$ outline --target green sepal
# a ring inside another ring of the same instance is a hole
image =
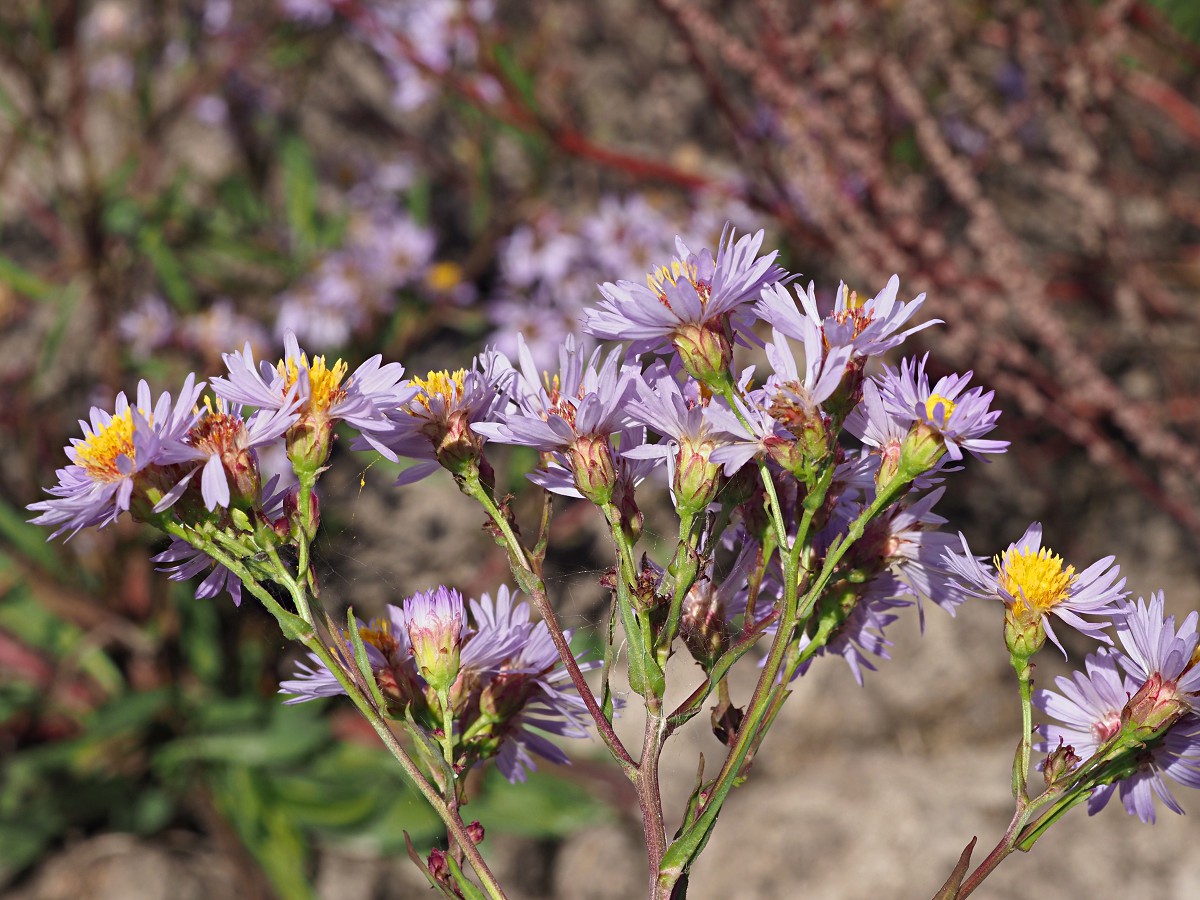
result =
[[[351,642],[357,667],[368,688],[371,697],[377,709],[386,714],[387,705],[375,678],[352,606],[347,609],[347,629]]]

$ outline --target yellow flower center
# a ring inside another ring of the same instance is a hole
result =
[[[695,289],[702,303],[706,303],[710,295],[711,285],[699,280],[698,271],[696,266],[675,258],[669,267],[661,266],[647,275],[647,284],[665,305],[666,299],[665,283],[675,285],[681,277],[688,281]]]
[[[993,559],[999,573],[1000,584],[1006,592],[1014,598],[1013,612],[1019,617],[1028,609],[1043,614],[1068,598],[1071,584],[1076,580],[1074,566],[1064,565],[1063,559],[1046,548],[1041,548],[1036,553],[1011,549]]]
[[[114,416],[112,420],[75,448],[77,464],[84,468],[92,480],[108,482],[117,481],[124,477],[117,465],[117,461],[122,455],[135,463],[135,449],[133,441],[134,424],[132,417],[132,408],[128,408],[123,412]]]
[[[323,412],[346,395],[341,383],[348,370],[348,366],[340,358],[330,369],[326,365],[324,356],[316,357],[310,363],[306,354],[301,353],[299,360],[290,357],[277,365],[277,371],[286,378],[283,388],[284,393],[296,382],[302,369],[307,371],[310,387],[309,412]]]
[[[429,399],[434,396],[440,396],[451,402],[462,396],[465,390],[465,384],[466,370],[460,369],[453,372],[446,370],[430,371],[425,378],[413,378],[412,383],[420,388],[422,393],[417,396],[416,400],[428,410],[429,406]]]
[[[445,261],[437,263],[430,267],[425,278],[426,285],[433,291],[442,293],[447,292],[458,286],[463,280],[464,274],[462,268],[454,262]]]
[[[360,635],[364,643],[375,647],[388,659],[398,650],[398,643],[395,637],[391,634],[390,624],[387,620],[377,619],[370,622],[367,626],[360,628]]]
[[[955,403],[947,398],[937,394],[932,394],[926,402],[925,406],[927,415],[931,422],[937,425],[945,425],[953,413],[955,407]],[[937,411],[939,404],[943,409],[943,415],[939,417]]]

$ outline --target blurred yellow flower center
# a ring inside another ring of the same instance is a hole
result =
[[[647,275],[647,283],[651,290],[659,297],[660,301],[666,302],[665,283],[675,285],[681,277],[690,283],[696,291],[702,303],[706,303],[710,295],[711,285],[699,280],[698,270],[696,266],[675,258],[669,267],[661,266]]]
[[[464,274],[462,268],[454,262],[445,261],[437,263],[430,267],[425,278],[426,285],[435,292],[448,292],[462,283]]]
[[[395,637],[390,633],[390,622],[378,619],[372,621],[368,626],[360,628],[360,635],[364,643],[375,647],[386,657],[391,657],[398,648],[398,643]]]
[[[955,407],[955,403],[948,399],[938,394],[932,394],[926,402],[925,406],[927,415],[933,424],[945,425],[953,413]],[[940,405],[943,409],[943,414],[939,417],[937,410]]]
[[[133,441],[134,426],[131,408],[127,408],[124,412],[114,416],[109,423],[101,428],[85,441],[75,447],[77,464],[83,467],[90,477],[99,481],[117,481],[124,477],[117,465],[117,461],[122,455],[135,462],[135,449]]]
[[[420,388],[422,393],[417,396],[416,400],[428,410],[430,397],[439,396],[451,402],[462,396],[465,390],[464,384],[467,370],[459,369],[452,373],[447,370],[430,371],[425,378],[413,378],[412,383]]]
[[[307,370],[310,387],[309,412],[323,412],[346,395],[340,384],[348,371],[348,365],[339,359],[331,368],[327,368],[324,356],[316,357],[310,363],[306,354],[301,353],[298,361],[290,357],[277,365],[277,371],[286,378],[283,388],[285,392],[297,381],[302,370]]]
[[[1027,610],[1044,613],[1068,598],[1070,587],[1076,578],[1074,567],[1065,564],[1061,557],[1052,553],[1048,548],[1042,548],[1035,552],[1011,549],[993,559],[999,573],[1000,586],[1014,599],[1013,611],[1018,617]]]

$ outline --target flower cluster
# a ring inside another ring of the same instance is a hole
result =
[[[1056,679],[1057,691],[1037,691],[1032,702],[1056,721],[1039,727],[1044,740],[1038,748],[1052,755],[1069,753],[1082,764],[1067,771],[1091,772],[1083,787],[1094,785],[1088,800],[1089,814],[1096,814],[1117,792],[1127,812],[1149,823],[1155,822],[1155,795],[1173,812],[1183,812],[1165,783],[1168,778],[1188,787],[1200,788],[1200,667],[1195,666],[1200,614],[1191,611],[1176,631],[1174,617],[1165,615],[1165,600],[1161,591],[1149,600],[1124,604],[1116,629],[1121,648],[1103,648],[1086,658],[1084,671]]]
[[[399,606],[389,604],[383,617],[359,626],[373,673],[394,717],[413,720],[431,733],[444,738],[443,696],[451,711],[453,760],[459,771],[492,758],[509,781],[524,781],[527,770],[537,769],[532,754],[557,763],[569,762],[562,750],[545,736],[586,738],[590,720],[561,662],[544,622],[531,623],[529,607],[504,585],[493,600],[487,593],[467,604],[459,592],[441,586],[406,598]],[[290,695],[293,703],[345,693],[340,680],[313,654],[309,663],[300,663],[296,677],[281,683],[281,692]],[[332,649],[346,667],[354,666],[349,637],[342,635],[346,645]],[[580,662],[581,671],[597,664]]]

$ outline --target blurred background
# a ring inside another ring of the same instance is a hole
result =
[[[724,222],[755,230],[828,302],[839,281],[872,295],[898,272],[904,299],[927,290],[925,313],[947,323],[917,336],[936,374],[968,369],[997,392],[1011,453],[953,479],[941,510],[981,554],[1000,551],[1034,519],[1045,522],[1047,541],[1078,567],[1115,552],[1136,596],[1162,588],[1177,615],[1200,606],[1200,44],[1200,6],[1188,0],[1103,3],[603,0],[7,0],[0,8],[0,895],[24,900],[202,898],[397,898],[427,896],[427,885],[404,856],[403,831],[428,847],[440,830],[348,708],[336,703],[281,707],[275,692],[295,658],[265,613],[170,582],[147,561],[164,543],[127,521],[56,543],[25,521],[87,411],[147,378],[156,392],[221,371],[220,355],[245,344],[272,358],[290,327],[305,348],[356,363],[378,352],[415,374],[464,364],[486,343],[511,351],[519,332],[547,365],[602,280],[637,279],[673,254],[675,237],[713,248]],[[981,604],[896,624],[893,654],[861,691],[841,663],[827,661],[803,679],[691,880],[693,897],[930,897],[972,834],[990,848],[1010,818],[1009,767],[1020,718],[995,609]],[[470,503],[444,478],[393,490],[395,467],[342,445],[325,485],[317,557],[327,599],[366,612],[442,581],[472,593],[496,590],[507,570]],[[483,774],[467,812],[489,828],[484,849],[515,897],[622,898],[641,894],[644,866],[636,804],[595,744],[518,789]],[[1151,829],[1114,806],[1092,820],[1078,810],[1032,851],[1006,861],[979,897],[1200,896],[1200,827],[1168,813]],[[604,538],[587,509],[563,511],[549,564],[567,625],[581,628],[603,619]],[[664,776],[670,813],[678,816],[701,752],[713,762],[722,748],[697,718]],[[675,683],[686,693],[691,662],[676,659]],[[528,460],[501,456],[512,484]],[[1044,658],[1039,683],[1067,669]]]

